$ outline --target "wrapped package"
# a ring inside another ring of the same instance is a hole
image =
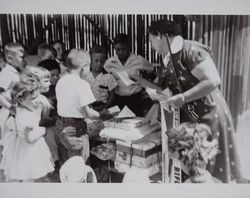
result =
[[[141,168],[147,168],[158,163],[160,164],[161,162],[161,157],[162,153],[161,152],[157,152],[146,157],[142,157],[134,155],[131,155],[124,152],[116,151],[116,154],[115,161],[118,162],[124,163],[128,165],[135,166]]]
[[[100,133],[100,137],[106,138],[109,139],[119,140],[130,143],[137,141],[138,141],[143,138],[147,135],[156,131],[160,130],[160,124],[158,123],[153,123],[155,124],[150,124],[142,126],[137,128],[126,130],[127,129],[110,128],[106,128],[102,129]]]
[[[127,129],[131,129],[140,127],[146,125],[150,123],[150,120],[140,117],[136,117],[132,118],[113,118],[109,120],[103,122],[105,128],[106,127],[110,128]]]
[[[118,162],[121,162],[126,164],[142,168],[146,168],[157,163],[160,163],[161,159],[161,133],[159,132],[155,132],[146,136],[138,142],[134,143],[129,143],[117,140],[116,143],[116,159],[114,159]]]
[[[142,171],[140,170],[147,171],[149,177],[151,177],[151,176],[156,174],[160,172],[161,166],[160,168],[160,164],[158,164],[158,163],[147,168],[140,168],[135,166],[131,166],[127,164],[115,161],[114,164],[114,168],[121,173],[125,173],[132,169],[133,170],[135,170]]]

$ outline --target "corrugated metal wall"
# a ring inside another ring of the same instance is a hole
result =
[[[182,15],[89,15],[68,15],[14,14],[0,14],[0,45],[2,46],[10,41],[17,41],[23,43],[31,54],[36,53],[37,46],[44,42],[50,43],[51,41],[59,39],[65,42],[67,49],[72,48],[83,48],[88,50],[95,43],[103,45],[107,48],[110,56],[114,54],[112,41],[117,33],[127,33],[131,35],[132,39],[132,51],[143,56],[150,61],[154,63],[161,63],[161,57],[154,52],[151,48],[148,41],[147,28],[152,20],[163,18],[174,20],[180,24],[182,28],[184,38],[196,40],[208,45],[213,49],[214,55],[214,59],[221,77],[222,81],[220,88],[228,103],[233,114],[234,120],[236,120],[237,116],[246,110],[250,108],[250,92],[249,88],[250,80],[249,74],[250,66],[250,20],[250,16],[228,15],[214,15],[198,16],[190,15],[186,16]]]

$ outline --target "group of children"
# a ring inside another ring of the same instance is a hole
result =
[[[71,49],[66,51],[63,43],[58,41],[51,44],[43,44],[39,46],[37,52],[38,60],[38,64],[34,66],[27,66],[26,53],[24,47],[18,43],[9,43],[5,45],[4,50],[0,55],[1,68],[0,77],[0,133],[1,157],[0,168],[3,172],[6,181],[40,181],[44,177],[55,170],[58,173],[59,168],[69,159],[74,156],[81,156],[86,164],[90,164],[89,159],[89,135],[87,132],[86,119],[100,119],[104,120],[113,116],[106,110],[112,106],[117,104],[121,108],[126,105],[132,108],[138,116],[142,116],[142,106],[137,97],[141,92],[142,87],[137,84],[125,87],[117,76],[117,72],[125,70],[128,74],[138,74],[142,70],[152,70],[148,68],[149,63],[140,56],[133,55],[130,51],[130,46],[128,36],[124,34],[118,34],[115,40],[115,47],[118,58],[107,60],[106,50],[101,46],[96,45],[91,48],[89,53],[82,49]]]

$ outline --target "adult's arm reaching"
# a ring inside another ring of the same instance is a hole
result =
[[[170,106],[180,107],[185,103],[193,101],[208,95],[209,94],[220,85],[220,78],[215,65],[213,61],[210,57],[207,57],[207,58],[195,66],[191,71],[191,72],[200,82],[190,89],[181,94],[178,94],[168,99],[167,102]]]

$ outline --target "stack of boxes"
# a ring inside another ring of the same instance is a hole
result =
[[[114,167],[117,171],[121,173],[125,173],[130,169],[147,171],[149,177],[159,172],[161,167],[161,158],[162,156],[160,124],[158,123],[152,123],[148,120],[142,118],[134,117],[136,118],[119,119],[115,119],[104,122],[105,128],[101,131],[100,136],[110,139],[116,139],[116,155],[114,161]]]

